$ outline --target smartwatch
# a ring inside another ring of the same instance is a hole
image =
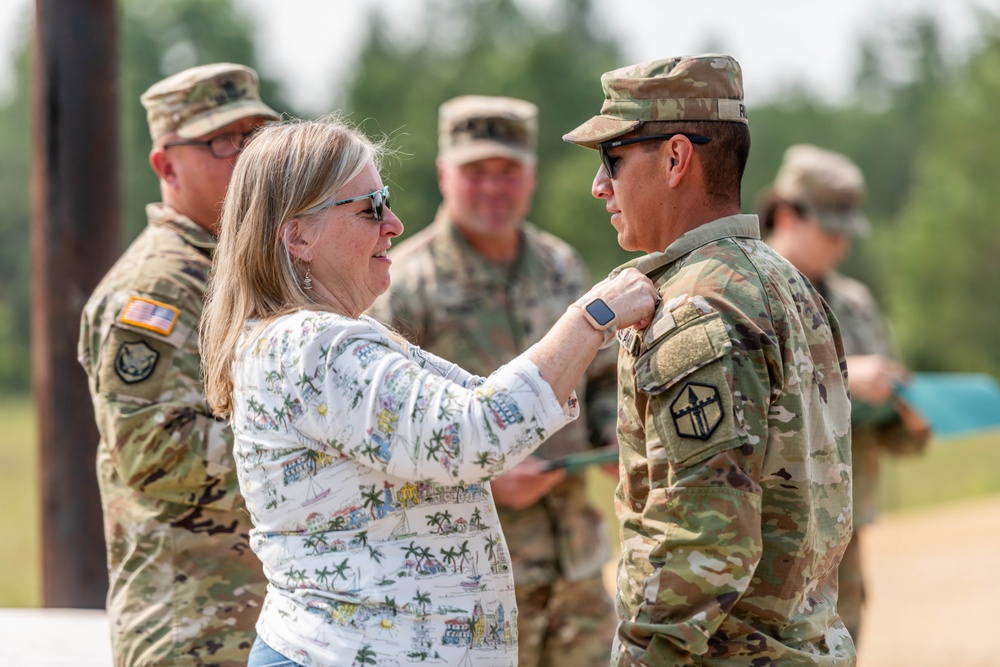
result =
[[[602,349],[611,345],[615,338],[617,327],[615,323],[616,315],[612,309],[600,298],[590,298],[586,295],[571,305],[581,310],[585,318],[592,327],[604,334],[604,341],[601,346]]]

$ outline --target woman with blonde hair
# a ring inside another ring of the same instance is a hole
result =
[[[363,313],[389,285],[390,241],[403,231],[378,170],[385,149],[338,119],[283,122],[260,130],[239,159],[227,193],[202,331],[203,367],[208,404],[232,423],[240,485],[254,524],[250,544],[263,563],[269,584],[248,666],[389,664],[428,659],[442,664],[516,665],[516,614],[509,560],[487,481],[513,467],[577,413],[573,389],[601,345],[619,328],[645,325],[657,298],[649,280],[633,269],[595,286],[530,350],[485,378],[472,376],[453,364],[418,349]]]

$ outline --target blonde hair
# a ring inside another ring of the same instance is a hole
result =
[[[378,169],[387,151],[384,140],[376,143],[337,116],[312,121],[290,120],[263,127],[256,133],[238,160],[225,197],[218,241],[200,329],[201,361],[206,398],[211,409],[222,418],[231,414],[233,386],[232,369],[242,331],[248,320],[266,321],[299,309],[330,309],[303,289],[299,271],[282,238],[284,223],[297,216],[305,225],[312,222],[308,210],[331,199],[371,161]]]

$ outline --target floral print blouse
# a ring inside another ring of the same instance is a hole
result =
[[[263,563],[269,586],[256,630],[273,649],[302,665],[463,665],[515,667],[517,661],[516,610],[508,554],[487,481],[515,466],[549,435],[577,416],[575,395],[562,407],[534,364],[521,356],[484,379],[410,345],[367,316],[356,320],[327,312],[299,311],[266,324],[248,323],[234,369],[234,448],[242,491],[254,524],[250,545]]]

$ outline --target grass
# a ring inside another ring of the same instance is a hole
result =
[[[0,607],[36,607],[41,604],[38,476],[35,414],[30,396],[0,396],[0,503]],[[881,491],[883,511],[888,512],[907,512],[1000,493],[1000,432],[986,435],[933,443],[924,456],[884,460]],[[615,479],[595,468],[588,471],[592,498],[596,506],[604,514],[613,545],[618,541],[613,505]]]
[[[0,607],[37,607],[41,604],[39,519],[40,515],[36,435],[37,431],[31,396],[0,396],[0,472],[0,569]]]
[[[884,458],[880,489],[881,505],[884,512],[907,512],[1000,493],[1000,433],[993,432],[954,440],[932,442],[925,455],[912,457]]]

